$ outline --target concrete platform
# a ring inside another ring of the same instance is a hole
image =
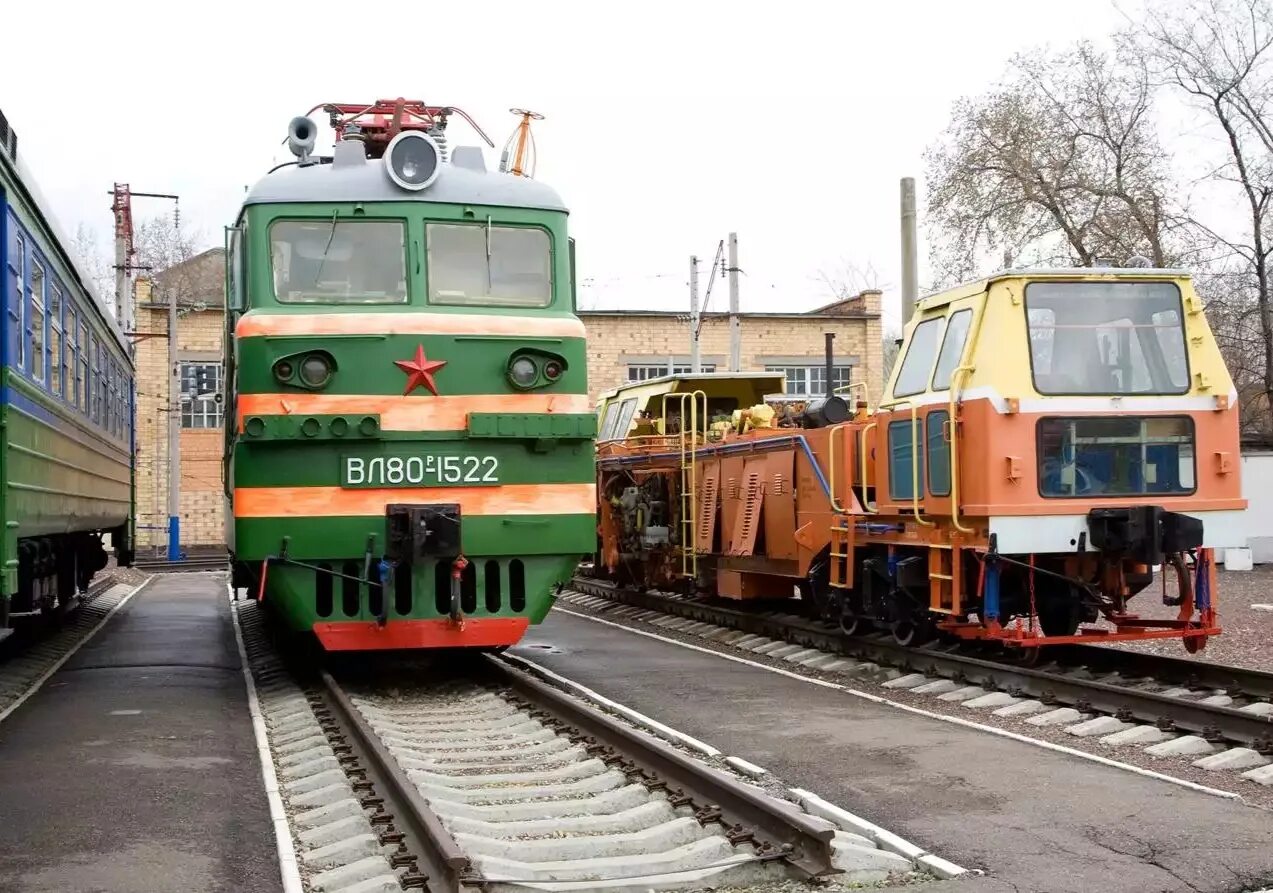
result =
[[[7,893],[48,893],[74,890],[98,893],[172,893],[176,891],[280,891],[280,873],[223,578],[212,574],[174,574],[155,578],[25,704],[0,725],[0,889]]]
[[[963,867],[984,869],[988,875],[927,884],[925,890],[1063,893],[1173,891],[1239,893],[1273,877],[1269,813],[1158,780],[856,698],[843,693],[555,611],[511,651],[767,770],[789,785],[805,788]]]

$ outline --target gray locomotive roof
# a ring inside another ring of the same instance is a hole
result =
[[[445,163],[438,177],[429,187],[417,192],[398,187],[387,175],[383,159],[365,159],[348,162],[338,157],[335,163],[283,167],[267,175],[255,184],[244,199],[244,204],[295,202],[342,202],[415,201],[433,203],[476,204],[560,211],[568,210],[560,196],[551,187],[529,178],[485,170],[479,153],[475,159],[473,147],[456,147],[452,161]]]

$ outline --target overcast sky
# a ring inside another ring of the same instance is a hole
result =
[[[741,3],[649,0],[639,4],[567,2],[223,2],[203,6],[119,0],[101,4],[15,3],[5,10],[5,46],[0,56],[0,104],[21,139],[20,150],[68,233],[84,221],[106,249],[112,240],[108,190],[118,180],[139,191],[178,193],[183,214],[209,246],[220,243],[247,186],[290,155],[282,144],[288,119],[322,102],[359,102],[402,95],[466,109],[497,143],[486,159],[491,168],[516,121],[507,109],[524,106],[547,116],[536,125],[539,179],[556,187],[570,208],[584,307],[671,308],[687,307],[689,255],[703,258],[703,283],[718,241],[737,231],[743,310],[808,309],[830,299],[818,273],[872,267],[888,294],[900,283],[898,180],[914,175],[923,211],[923,152],[944,126],[953,100],[986,89],[1015,50],[1084,37],[1101,40],[1124,19],[1110,0],[1028,3],[1012,0]],[[479,142],[467,124],[455,119],[448,132],[453,145]],[[135,220],[170,211],[163,203],[136,201]],[[725,310],[728,292],[718,282],[711,307]],[[928,280],[921,226],[920,282]],[[321,114],[315,118],[329,147],[331,135]],[[888,301],[886,324],[897,317]]]

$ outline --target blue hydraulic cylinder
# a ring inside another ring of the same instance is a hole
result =
[[[985,620],[997,620],[1000,615],[1000,572],[997,562],[988,561],[985,566],[984,607]]]

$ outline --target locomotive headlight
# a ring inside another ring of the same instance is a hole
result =
[[[300,364],[300,376],[306,385],[317,387],[325,383],[331,374],[331,367],[326,358],[320,355],[312,355],[305,358]]]
[[[539,369],[533,360],[525,356],[519,356],[514,359],[509,367],[509,376],[514,385],[521,388],[528,388],[532,386],[538,377]]]
[[[434,181],[440,172],[441,152],[432,138],[418,131],[403,131],[391,140],[384,153],[387,176],[399,187],[415,191],[424,189]]]

